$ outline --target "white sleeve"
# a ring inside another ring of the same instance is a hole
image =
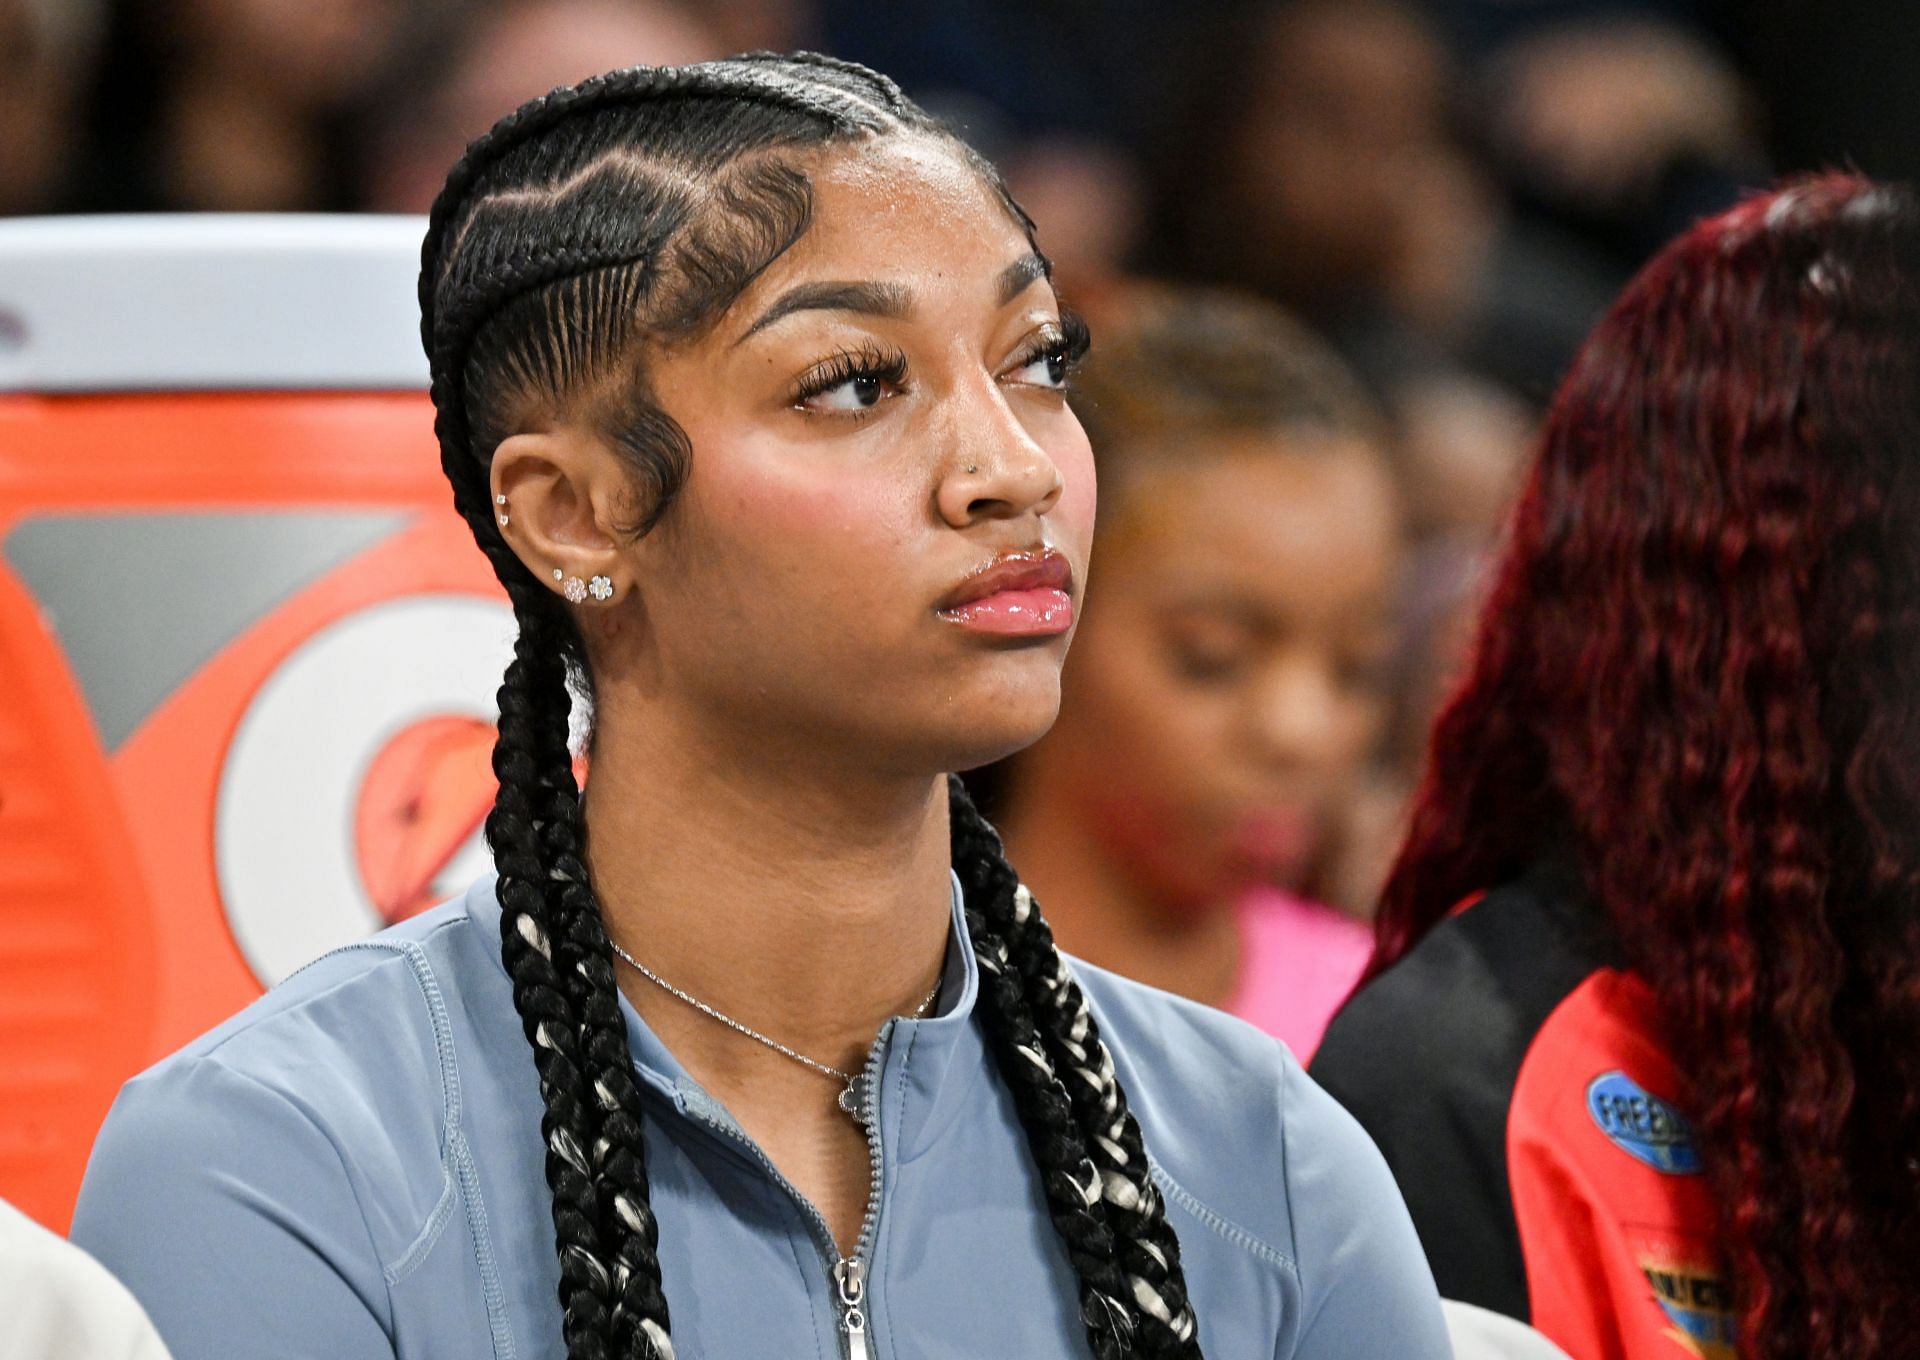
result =
[[[168,1353],[154,1327],[130,1292],[89,1254],[32,1221],[11,1206],[0,1201],[0,1360],[169,1360]]]

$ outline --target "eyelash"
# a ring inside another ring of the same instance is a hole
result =
[[[789,406],[800,407],[809,400],[853,380],[870,379],[897,389],[904,387],[910,370],[905,353],[869,344],[856,348],[842,349],[808,370],[795,383],[788,397]],[[1011,367],[1020,369],[1046,358],[1059,357],[1063,366],[1059,387],[1051,390],[1066,390],[1073,372],[1090,347],[1090,332],[1084,320],[1074,312],[1064,311],[1058,326],[1050,325],[1037,334],[1012,362]],[[860,419],[868,412],[864,411],[843,413]]]
[[[1020,357],[1020,366],[1040,359],[1049,359],[1057,354],[1064,367],[1060,376],[1060,386],[1065,389],[1073,379],[1073,374],[1092,347],[1092,333],[1078,311],[1061,311],[1059,327],[1049,327],[1040,334]]]
[[[865,378],[874,379],[895,387],[903,386],[908,375],[908,361],[903,351],[883,349],[876,345],[865,345],[858,348],[840,350],[810,369],[797,380],[789,397],[789,404],[795,406],[847,382]]]
[[[1013,362],[1013,368],[1022,368],[1044,358],[1058,357],[1063,364],[1059,387],[1050,390],[1064,391],[1071,387],[1073,374],[1090,347],[1090,332],[1086,322],[1078,314],[1064,310],[1057,326],[1050,324],[1034,337]]]

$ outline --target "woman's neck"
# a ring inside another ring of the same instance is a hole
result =
[[[731,1017],[829,1065],[855,1070],[887,1017],[912,1011],[939,980],[950,926],[949,836],[945,780],[930,776],[858,779],[842,769],[809,772],[790,763],[729,759],[679,740],[665,725],[628,726],[602,710],[586,803],[589,865],[610,936],[659,975]],[[713,1022],[623,967],[621,985],[659,1036],[703,1083],[742,1087],[780,1057]]]
[[[1037,789],[1024,770],[1011,795],[1001,826],[1012,861],[1037,899],[1063,949],[1120,974],[1218,1007],[1229,1003],[1239,978],[1243,939],[1236,913],[1222,905],[1195,910],[1169,905],[1147,890],[1115,860],[1065,794]]]

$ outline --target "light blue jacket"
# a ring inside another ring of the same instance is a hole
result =
[[[314,1360],[527,1360],[564,1355],[536,1076],[499,953],[499,905],[489,881],[458,900],[314,963],[230,1021],[125,1086],[92,1153],[71,1236],[128,1283],[179,1360],[310,1357]],[[1310,1080],[1280,1044],[1230,1017],[1075,963],[1137,1115],[1176,1231],[1208,1360],[1447,1360],[1450,1354],[1430,1274],[1397,1190],[1367,1135]],[[978,986],[957,887],[944,1007],[934,1019],[891,1022],[875,1059],[881,1201],[867,1256],[865,1340],[878,1360],[1052,1360],[1089,1355],[1069,1263],[1050,1223],[1024,1135],[972,1014]],[[848,1352],[823,1225],[627,1006],[627,1025],[646,1107],[647,1151],[675,1349],[681,1360],[831,1360]]]

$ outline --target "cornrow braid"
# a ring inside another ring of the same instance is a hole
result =
[[[808,181],[781,153],[880,135],[946,136],[1031,236],[1032,226],[990,166],[935,123],[885,77],[830,56],[758,54],[685,68],[631,68],[560,90],[515,111],[471,145],[434,204],[423,249],[420,297],[441,457],[456,503],[511,599],[521,633],[500,693],[501,725],[493,763],[501,787],[486,829],[499,874],[502,952],[538,1074],[568,1360],[673,1360],[646,1165],[641,1105],[604,923],[586,868],[586,829],[568,736],[573,689],[592,695],[585,650],[571,616],[506,543],[492,514],[487,469],[494,449],[531,403],[559,404],[595,393],[603,432],[649,500],[633,532],[647,533],[667,510],[687,472],[691,443],[646,389],[644,351],[649,338],[694,334],[806,231],[812,202]],[[1039,1169],[1048,1211],[1076,1273],[1087,1337],[1096,1357],[1200,1356],[1174,1235],[1147,1172],[1146,1153],[1084,999],[987,825],[955,789],[953,848],[983,982],[979,1014]]]
[[[1197,1325],[1188,1300],[1178,1245],[1149,1170],[1144,1143],[1090,1009],[1035,902],[1004,857],[1000,835],[977,811],[960,778],[949,780],[954,860],[970,904],[979,902],[983,928],[1003,944],[1051,1066],[1066,1075],[1063,1085],[1085,1137],[1083,1147],[1099,1178],[1099,1196],[1109,1222],[1114,1226],[1128,1292],[1139,1311],[1138,1349],[1147,1356],[1198,1357]]]

